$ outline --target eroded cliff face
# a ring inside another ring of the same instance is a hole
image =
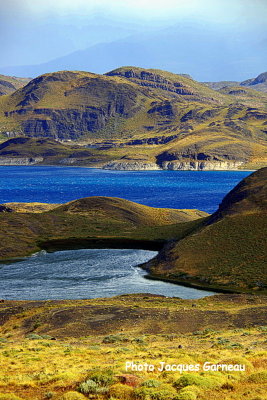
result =
[[[164,170],[235,170],[240,168],[244,163],[245,162],[239,161],[185,161],[179,161],[175,160],[177,161],[165,161],[162,166]]]
[[[147,89],[142,89],[125,80],[83,72],[62,71],[57,73],[46,74],[34,79],[23,88],[12,94],[6,101],[2,111],[6,121],[16,121],[24,134],[33,137],[45,137],[76,140],[83,136],[103,130],[112,118],[128,119],[139,111],[141,104],[147,97]]]
[[[171,161],[167,161],[163,162],[161,166],[155,163],[146,161],[140,161],[131,160],[125,161],[120,160],[116,160],[105,164],[102,168],[104,169],[117,170],[175,170],[193,170],[197,171],[220,170],[237,170],[241,168],[244,163],[241,161],[203,161],[197,161],[193,160],[185,161],[177,161],[179,160]]]
[[[192,100],[193,101],[205,101],[209,102],[220,103],[220,99],[211,91],[200,91],[196,81],[193,80],[190,76],[182,74],[180,75],[171,73],[167,73],[165,71],[150,69],[144,69],[136,67],[122,67],[109,72],[105,75],[110,76],[121,76],[140,86],[163,91],[167,94],[168,97],[179,97]]]
[[[42,157],[0,157],[0,165],[4,166],[5,165],[10,166],[15,165],[13,166],[19,165],[17,166],[24,165],[35,165],[40,163],[43,162],[44,158]]]
[[[129,79],[134,82],[141,86],[144,86],[152,88],[161,89],[168,92],[172,92],[176,94],[183,95],[192,95],[195,93],[185,85],[178,81],[174,82],[169,79],[165,78],[159,74],[148,71],[129,68],[128,70],[119,70],[111,71],[105,75],[112,76],[122,76]]]
[[[145,161],[140,161],[132,160],[127,161],[115,160],[105,164],[102,168],[104,169],[111,170],[157,170],[161,169],[156,163]]]

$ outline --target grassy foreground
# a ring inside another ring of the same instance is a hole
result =
[[[144,295],[124,295],[109,299],[34,302],[20,301],[6,301],[1,304],[0,357],[1,366],[0,379],[0,399],[11,400],[38,400],[47,399],[62,400],[103,399],[176,400],[236,399],[261,400],[266,399],[267,357],[266,339],[267,329],[264,325],[264,313],[266,309],[266,298],[246,295],[218,295],[201,299],[196,301],[142,294]],[[204,371],[206,362],[213,364],[240,365],[244,371]],[[162,363],[178,366],[178,371],[158,370]],[[143,365],[143,370],[137,371],[126,367],[126,362]],[[155,371],[146,371],[145,363],[154,366]],[[187,371],[189,364],[200,371]]]

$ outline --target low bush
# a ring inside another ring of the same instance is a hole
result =
[[[99,387],[99,385],[94,381],[90,379],[87,380],[79,385],[78,389],[81,393],[86,394],[96,394]]]
[[[64,395],[59,398],[59,400],[84,400],[88,399],[81,393],[75,392],[76,391],[71,391],[64,394]]]
[[[221,386],[224,382],[224,379],[221,377],[213,375],[201,375],[193,374],[189,373],[191,374],[185,374],[179,378],[179,379],[174,382],[174,386],[178,389],[182,389],[184,387],[191,385],[193,385],[204,388],[209,388],[209,389],[213,388],[217,386]]]
[[[114,373],[112,369],[108,368],[106,369],[97,369],[90,372],[88,378],[96,383],[100,386],[109,386],[113,384],[115,382],[114,377]]]
[[[261,371],[263,372],[259,372],[251,374],[247,379],[248,382],[253,383],[266,383],[267,381],[267,371]]]
[[[129,400],[133,398],[133,394],[134,390],[133,388],[127,385],[119,383],[117,383],[110,387],[108,392],[110,396],[115,398],[125,400]]]
[[[176,390],[175,390],[171,385],[162,383],[160,386],[154,387],[150,387],[142,386],[134,390],[134,394],[136,399],[145,400],[173,400],[177,394]]]
[[[141,386],[147,387],[151,387],[155,388],[160,386],[163,383],[155,379],[150,379],[145,381],[144,381]]]
[[[174,400],[196,400],[200,391],[200,390],[197,386],[193,385],[190,385],[180,390],[177,396],[175,396]]]
[[[109,335],[105,337],[104,336],[103,343],[108,344],[118,343],[123,342],[129,342],[129,339],[123,335],[121,334],[116,334],[118,335],[112,334],[114,335]]]

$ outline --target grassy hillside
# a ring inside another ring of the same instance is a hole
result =
[[[264,168],[246,178],[224,198],[217,212],[212,215],[196,232],[175,243],[168,244],[156,258],[150,262],[146,266],[153,276],[168,279],[186,284],[224,289],[239,290],[251,290],[261,292],[266,292],[267,286],[267,276],[266,272],[267,258],[266,236],[267,216],[267,208],[266,204],[267,194],[267,168]]]
[[[140,295],[125,295],[107,299],[64,301],[6,301],[0,304],[1,323],[0,330],[0,361],[2,365],[0,376],[0,397],[4,400],[41,400],[45,399],[64,400],[108,399],[125,400],[221,400],[266,399],[266,328],[264,324],[264,313],[266,309],[266,297],[235,295],[219,295],[192,301],[144,294]],[[239,365],[245,371],[204,371],[204,365],[207,361],[212,364]],[[154,366],[154,372],[126,370],[126,361],[140,365],[147,363]],[[161,362],[175,366],[180,365],[181,371],[158,371]],[[186,371],[189,365],[198,366],[198,371]]]
[[[100,165],[113,159],[106,153],[92,148],[88,149],[74,144],[66,143],[61,143],[52,139],[42,138],[19,137],[10,139],[0,144],[0,165],[2,160],[15,164],[18,163],[18,159],[28,159],[29,163],[37,164],[56,165],[90,165],[94,166],[100,164]]]
[[[122,248],[126,247],[155,248],[161,248],[164,242],[172,238],[179,238],[195,227],[201,220],[209,214],[196,210],[178,210],[153,208],[121,199],[104,197],[92,197],[73,201],[53,208],[47,212],[35,213],[36,208],[39,212],[39,204],[15,205],[13,209],[11,203],[7,204],[8,212],[0,212],[0,258],[4,259],[12,257],[25,256],[42,249],[53,250],[64,248],[102,247],[105,246]],[[43,204],[42,209],[48,209]]]
[[[267,164],[266,147],[267,95],[245,87],[226,88],[216,91],[188,77],[159,70],[144,69],[135,67],[123,67],[103,75],[77,71],[64,71],[46,74],[35,79],[11,95],[0,97],[0,128],[2,140],[8,135],[18,136],[39,137],[77,143],[84,147],[89,145],[94,150],[96,158],[91,160],[93,165],[115,168],[130,168],[136,159],[139,164],[150,163],[150,168],[188,169],[258,168]],[[86,154],[77,160],[62,161],[74,165],[92,165]],[[17,153],[24,152],[21,146],[17,146]],[[39,162],[50,163],[52,158]],[[54,162],[61,163],[60,157]]]
[[[22,78],[14,77],[3,75],[0,74],[0,96],[13,93],[14,92],[18,89],[21,88],[27,84],[30,80],[29,78]]]
[[[267,72],[263,72],[265,73],[262,73],[255,78],[249,79],[240,83],[243,86],[248,86],[253,88],[256,90],[264,92],[267,92]]]
[[[242,82],[232,81],[211,82],[204,82],[208,87],[212,89],[217,90],[224,88],[229,88],[235,86],[239,86],[251,88],[256,91],[267,93],[267,72],[266,72],[259,74],[256,78],[252,78]]]

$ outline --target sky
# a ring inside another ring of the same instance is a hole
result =
[[[267,40],[266,28],[267,24],[267,0],[112,0],[0,0],[0,32],[2,53],[0,60],[0,67],[40,64],[101,43],[110,43],[138,36],[140,41],[148,35],[168,29],[174,26],[180,26],[180,33],[184,25],[190,26],[191,33],[198,32],[200,28],[204,31],[212,28],[212,35],[217,35],[231,41],[231,37],[237,37],[235,32],[244,37],[252,37],[255,42],[255,51],[262,52],[266,48]],[[257,60],[257,68],[261,68],[258,58],[260,54],[256,54]],[[267,68],[262,65],[262,69],[257,72],[264,72]],[[201,46],[209,46],[209,39]],[[142,67],[142,57],[138,61]],[[179,33],[176,28],[174,35]]]

